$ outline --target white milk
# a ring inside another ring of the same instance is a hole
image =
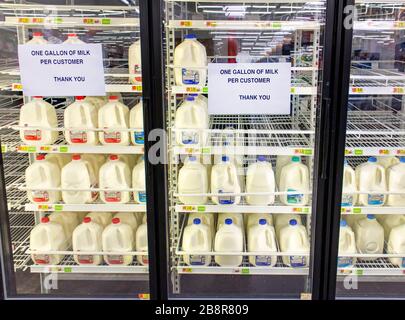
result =
[[[66,36],[68,36],[66,40],[62,43],[67,44],[83,44],[84,42],[78,38],[77,34],[75,33],[71,33]]]
[[[62,191],[62,195],[63,201],[67,204],[79,204],[90,203],[94,201],[98,196],[98,192],[94,191],[82,191],[85,189],[97,188],[98,184],[97,179],[91,166],[89,162],[85,160],[81,159],[81,155],[73,155],[72,161],[63,167],[61,174],[61,183],[62,189],[82,189],[77,191]]]
[[[67,107],[64,112],[64,125],[67,130],[65,132],[65,137],[66,141],[70,144],[93,145],[98,145],[98,135],[97,131],[87,130],[90,129],[94,129],[98,128],[98,111],[96,107],[91,103],[85,101],[83,96],[76,97],[76,101]]]
[[[247,216],[247,218],[245,218],[245,226],[248,230],[251,226],[255,226],[258,225],[258,224],[261,219],[265,219],[266,220],[268,225],[273,225],[273,218],[271,214],[269,213],[248,213]]]
[[[100,109],[98,113],[98,120],[99,128],[105,129],[109,129],[111,130],[99,131],[99,139],[101,144],[105,145],[109,144],[114,145],[129,145],[130,140],[129,137],[129,131],[120,131],[119,129],[129,129],[129,108],[125,105],[118,101],[118,96],[110,96],[109,102]]]
[[[72,234],[75,228],[79,225],[80,221],[78,216],[77,216],[75,212],[53,212],[53,213],[48,216],[48,217],[50,221],[59,223],[63,226],[65,233],[66,237],[70,240],[72,236]]]
[[[127,224],[121,223],[119,218],[115,218],[112,220],[112,224],[108,225],[104,230],[102,234],[102,243],[103,251],[119,253],[123,254],[104,254],[104,260],[107,264],[112,265],[128,265],[132,263],[133,259],[133,255],[122,255],[126,252],[130,252],[134,250],[134,245],[135,239],[133,231],[131,227]]]
[[[99,171],[101,167],[106,161],[105,155],[101,154],[82,154],[81,157],[84,160],[88,161],[90,164],[98,180],[99,176]]]
[[[148,245],[147,230],[147,226],[146,222],[145,222],[138,227],[136,233],[136,251],[145,252],[145,255],[137,255],[137,260],[140,264],[144,265],[148,265],[149,264],[149,260],[147,252],[148,252]]]
[[[138,225],[138,220],[135,214],[131,212],[119,212],[114,215],[114,218],[119,218],[121,222],[121,223],[125,223],[131,226],[132,229],[134,233],[136,232],[139,224]]]
[[[142,79],[141,58],[141,42],[142,41],[138,40],[132,44],[129,48],[128,54],[128,58],[129,74],[134,75],[136,75],[129,78],[130,82],[134,84],[142,84]]]
[[[294,156],[291,159],[291,163],[283,167],[281,171],[280,179],[279,192],[296,192],[309,192],[309,174],[308,167],[301,163],[301,158]],[[280,201],[286,205],[307,205],[309,200],[309,194],[298,194],[288,194],[280,195]]]
[[[241,188],[239,182],[237,170],[235,164],[229,161],[229,157],[223,155],[221,163],[216,164],[212,167],[211,176],[211,193],[224,193],[224,196],[212,196],[212,201],[216,204],[239,204],[241,197],[239,196],[226,196],[225,193],[241,193]]]
[[[267,219],[260,219],[257,224],[249,226],[247,231],[248,237],[248,241],[247,243],[249,252],[264,252],[269,253],[269,255],[259,255],[253,256],[249,256],[249,262],[256,266],[274,266],[277,262],[277,256],[270,255],[272,253],[277,253],[277,246],[274,227],[268,224]]]
[[[145,174],[145,166],[143,158],[134,168],[132,172],[132,187],[134,190],[134,202],[142,204],[146,204],[146,195]]]
[[[32,230],[30,234],[30,244],[31,258],[35,264],[48,265],[55,265],[59,264],[64,257],[64,255],[55,254],[41,253],[47,251],[63,251],[67,250],[68,242],[64,232],[63,226],[60,224],[55,222],[51,222],[48,217],[43,217],[40,224],[36,225]],[[36,250],[39,253],[35,253]]]
[[[400,161],[397,157],[391,156],[378,156],[377,159],[377,163],[381,165],[386,169],[387,169],[391,166],[398,164]]]
[[[192,34],[185,35],[184,41],[177,46],[174,51],[174,66],[175,80],[177,85],[198,85],[203,86],[206,84],[207,74],[207,56],[205,47],[201,43],[197,41],[196,36]]]
[[[274,222],[276,233],[276,234],[278,237],[279,240],[280,238],[280,230],[285,227],[289,225],[289,221],[294,219],[295,220],[296,220],[298,224],[302,224],[302,220],[300,215],[294,214],[278,214],[274,215]]]
[[[385,240],[388,240],[389,238],[390,233],[393,228],[403,224],[405,224],[405,215],[394,215],[389,214],[385,215],[381,215],[377,218],[380,223],[383,227],[384,228],[384,232]]]
[[[393,165],[387,169],[387,183],[389,192],[401,192],[404,194],[389,194],[387,198],[387,205],[394,206],[405,206],[405,157],[400,157],[400,163]]]
[[[207,142],[207,138],[208,136],[206,130],[210,127],[207,118],[207,113],[204,104],[195,100],[195,98],[189,95],[181,104],[176,110],[174,126],[176,130],[176,141],[178,145],[205,145]]]
[[[354,230],[356,239],[356,243],[357,249],[359,253],[368,254],[378,254],[383,253],[384,243],[384,230],[382,226],[378,223],[374,215],[369,215],[365,218],[357,221],[354,226]],[[374,260],[378,259],[375,257],[373,258],[367,257],[365,258],[359,258],[359,260],[365,261],[370,260]]]
[[[295,219],[289,220],[289,224],[280,230],[280,248],[281,252],[305,253],[309,253],[310,246],[306,229],[303,225],[298,224],[298,223]],[[309,260],[309,256],[299,256],[296,255],[292,256],[283,256],[282,258],[285,265],[292,267],[304,267],[308,266]]]
[[[265,156],[257,156],[257,162],[250,164],[247,170],[246,177],[246,193],[263,192],[275,192],[275,179],[274,174],[271,163],[267,162]],[[275,199],[275,195],[273,194],[267,195],[246,195],[246,202],[251,205],[266,205],[273,204]]]
[[[280,181],[281,171],[283,167],[291,163],[291,156],[287,155],[277,155],[276,162],[276,167],[275,171],[276,171],[275,177],[276,175],[276,181],[278,187],[280,185]]]
[[[55,109],[51,104],[43,100],[42,97],[36,96],[29,102],[23,105],[20,111],[19,126],[24,127],[39,127],[35,128],[20,129],[20,137],[22,141],[28,145],[33,145],[37,146],[42,145],[53,144],[58,138],[58,131],[47,130],[46,128],[57,128],[58,126],[57,117]]]
[[[225,220],[228,219],[232,219],[233,224],[241,228],[242,232],[244,229],[244,221],[243,214],[241,213],[234,212],[231,212],[227,213],[218,213],[217,224],[217,229],[218,231],[221,227],[225,225]]]
[[[36,45],[38,44],[43,45],[48,43],[48,41],[44,39],[42,32],[33,32],[33,35],[32,39],[25,43],[31,45],[35,44]]]
[[[345,160],[343,178],[343,190],[341,206],[352,206],[356,204],[357,202],[358,195],[351,192],[357,192],[356,181],[355,172],[352,167],[348,164],[347,160]]]
[[[132,144],[137,145],[143,145],[144,143],[144,137],[143,116],[143,104],[142,100],[139,102],[130,110],[129,123],[131,129],[136,129],[133,131],[131,131],[131,140]]]
[[[214,247],[214,251],[219,253],[222,252],[242,252],[244,249],[244,240],[243,233],[240,227],[233,223],[232,219],[226,219],[224,225],[219,228],[215,236]],[[215,255],[215,262],[221,266],[230,267],[236,267],[241,265],[243,257],[241,256],[233,256],[231,255],[225,256]]]
[[[99,224],[92,221],[90,217],[86,217],[83,222],[74,230],[72,240],[73,247],[73,251],[82,251],[83,253],[74,255],[74,260],[80,265],[97,265],[102,264],[103,260],[101,255],[96,255],[86,254],[86,252],[98,252],[102,251],[102,236],[103,228]]]
[[[26,169],[25,174],[26,184],[27,188],[36,189],[38,190],[27,190],[27,195],[29,200],[34,203],[56,203],[60,201],[61,197],[60,191],[52,191],[47,189],[52,188],[60,188],[61,184],[60,174],[60,170],[58,165],[51,161],[46,160],[44,155],[37,155],[36,160]]]
[[[86,96],[84,100],[84,101],[89,102],[94,105],[97,109],[98,110],[107,103],[107,99],[106,101],[105,97],[95,96]]]
[[[202,223],[201,219],[197,218],[192,220],[192,224],[188,225],[184,228],[182,243],[182,249],[183,251],[192,253],[194,251],[210,252],[212,249],[212,240],[210,228],[208,225]],[[188,254],[183,256],[184,262],[189,265],[209,265],[211,262],[211,255],[204,255]]]
[[[206,213],[208,212],[200,213],[196,212],[194,213],[189,213],[188,218],[187,224],[190,225],[193,223],[194,219],[198,218],[199,219],[201,220],[201,223],[208,226],[211,232],[211,238],[214,236],[216,228],[215,221],[215,213]]]
[[[356,262],[356,258],[352,257],[351,255],[357,252],[354,232],[352,230],[345,220],[341,220],[340,224],[339,243],[339,247],[338,268],[343,268],[352,267]],[[346,254],[349,256],[344,256]]]
[[[67,154],[48,153],[45,157],[46,160],[54,162],[56,164],[57,164],[60,169],[60,170],[67,164],[71,161],[71,156]]]
[[[179,171],[178,182],[178,192],[181,194],[204,194],[208,193],[208,181],[207,170],[205,166],[198,161],[196,157],[190,156],[183,166]],[[184,204],[193,204],[198,205],[206,203],[208,199],[207,195],[193,196],[186,196],[182,195],[184,196],[179,196],[179,200]]]
[[[90,212],[85,216],[91,218],[92,221],[99,224],[103,229],[111,223],[112,217],[112,213],[108,212]]]
[[[401,225],[394,227],[391,231],[388,242],[387,247],[387,253],[392,254],[404,254],[404,257],[391,257],[389,258],[390,262],[396,266],[401,267],[405,267],[405,224],[401,224]]]
[[[378,192],[380,191],[387,192],[386,175],[385,170],[383,166],[379,165],[375,157],[369,157],[368,162],[361,165],[356,168],[356,180],[359,192]],[[359,195],[359,204],[365,206],[383,206],[386,200],[386,195],[382,194],[370,194],[364,193]]]
[[[99,176],[99,180],[100,188],[105,189],[110,189],[107,191],[100,191],[100,199],[105,203],[121,203],[123,204],[129,202],[130,198],[130,191],[118,191],[121,189],[131,189],[131,171],[127,164],[123,161],[119,160],[117,155],[110,155],[108,160],[100,169]]]

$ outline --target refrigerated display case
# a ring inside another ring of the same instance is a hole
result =
[[[74,97],[46,95],[44,100],[54,106],[57,118],[57,126],[49,129],[58,133],[58,139],[52,144],[33,144],[22,142],[19,132],[23,129],[18,121],[22,105],[32,101],[32,97],[26,96],[21,84],[18,56],[18,45],[23,45],[35,35],[41,33],[48,43],[55,44],[62,43],[72,32],[86,43],[102,43],[106,95],[117,95],[121,101],[131,109],[142,100],[142,81],[130,81],[130,74],[140,77],[140,69],[132,70],[128,65],[128,48],[140,38],[139,5],[137,1],[77,1],[73,4],[62,1],[38,1],[26,3],[0,3],[0,36],[1,40],[0,87],[0,134],[2,150],[2,171],[4,182],[1,216],[2,255],[6,297],[104,297],[149,298],[148,250],[144,248],[138,250],[132,245],[125,254],[132,262],[128,264],[123,263],[121,250],[84,250],[87,255],[115,257],[114,263],[91,264],[84,260],[75,261],[74,256],[84,252],[67,245],[64,250],[46,249],[34,251],[30,245],[30,234],[45,216],[62,213],[82,219],[88,212],[95,212],[106,216],[112,213],[129,213],[137,218],[138,226],[146,222],[141,217],[146,214],[146,202],[134,202],[133,196],[128,203],[104,203],[99,199],[91,203],[65,203],[59,200],[55,203],[31,201],[27,197],[27,192],[35,191],[27,185],[25,173],[27,168],[36,161],[36,156],[43,155],[49,159],[62,156],[69,161],[75,153],[89,158],[93,155],[119,155],[121,159],[127,159],[132,171],[136,159],[141,158],[144,152],[144,144],[112,145],[68,144],[64,136],[64,112],[67,106],[74,102]],[[94,185],[81,191],[91,191],[93,195],[109,190]],[[51,264],[54,256],[62,256],[61,262]],[[126,191],[134,192],[134,188],[112,190],[119,193]],[[50,190],[41,190],[44,194],[52,190],[63,191],[61,186]],[[126,128],[123,132],[133,133],[134,128]],[[102,132],[103,128],[97,128],[92,131]],[[132,234],[134,238],[137,230],[133,229]],[[32,259],[32,255],[43,259]],[[39,126],[31,130],[41,130]]]

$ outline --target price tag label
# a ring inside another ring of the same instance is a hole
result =
[[[361,214],[362,210],[361,208],[353,208],[353,213],[356,214]]]
[[[197,209],[198,212],[205,212],[206,208],[205,206],[198,206]]]
[[[307,156],[312,155],[312,150],[310,149],[296,149],[295,148],[294,153],[300,155],[305,155]]]
[[[363,93],[364,91],[365,90],[361,87],[353,87],[352,89],[352,93]]]
[[[134,85],[136,86],[132,86],[132,91],[137,92],[142,92],[142,86],[140,85]]]
[[[294,87],[291,88],[291,93],[294,94],[296,93],[296,88]]]
[[[186,87],[186,92],[191,93],[200,92],[201,90],[200,88],[196,87]]]
[[[188,212],[196,210],[195,209],[195,207],[193,206],[182,206],[182,211]]]
[[[403,149],[399,149],[398,151],[397,149],[397,154],[400,155],[405,155],[405,150]]]
[[[12,91],[21,91],[22,89],[22,84],[20,83],[12,83]]]
[[[181,270],[185,273],[191,273],[192,271],[192,269],[190,268],[184,268]]]
[[[55,205],[55,211],[63,211],[63,205]]]
[[[354,152],[355,155],[359,156],[363,155],[363,150],[361,149],[355,149]]]
[[[405,88],[401,87],[394,87],[393,89],[393,93],[396,94],[404,94],[405,92]]]
[[[207,21],[206,24],[206,26],[211,27],[216,27],[217,26],[217,22],[213,21]]]
[[[192,21],[188,20],[184,20],[180,21],[180,26],[185,27],[191,27],[192,25]]]
[[[70,267],[65,267],[63,270],[63,272],[67,273],[71,273],[72,272],[72,268]]]
[[[389,155],[390,153],[390,151],[386,149],[381,149],[380,151],[379,149],[379,154],[382,155]]]

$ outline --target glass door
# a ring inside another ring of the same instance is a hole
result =
[[[312,239],[311,220],[317,213],[312,207],[314,172],[317,124],[317,113],[320,107],[320,87],[322,75],[323,32],[326,18],[326,1],[226,1],[164,0],[163,5],[166,118],[168,138],[167,190],[169,237],[169,298],[192,297],[221,297],[310,298],[309,265]]]
[[[145,174],[143,158],[142,86],[139,8],[137,1],[74,1],[57,1],[30,2],[17,4],[0,3],[0,49],[1,53],[0,72],[0,130],[4,192],[2,196],[1,227],[6,288],[6,297],[110,297],[149,298],[148,246],[146,216]],[[62,68],[61,64],[72,64],[72,70],[76,71],[74,64],[83,64],[83,68],[87,68],[86,54],[98,49],[99,68],[86,69],[82,81],[98,72],[101,76],[102,87],[90,94],[91,81],[75,89],[74,94],[64,94],[60,87],[49,87],[42,83],[41,93],[29,94],[37,81],[22,85],[22,74],[29,78],[32,72],[43,82],[41,73],[49,72],[49,64],[61,73],[54,81],[66,81],[66,85],[75,74]],[[27,47],[35,53],[48,55],[41,61],[42,69],[36,69],[22,62],[22,53]],[[65,57],[65,51],[72,55],[82,53],[80,59]]]
[[[405,149],[404,127],[405,62],[405,44],[404,39],[405,21],[405,3],[401,1],[356,1],[352,47],[349,95],[347,110],[348,114],[342,200],[336,297],[341,298],[364,298],[405,297],[404,283],[405,208],[404,196],[405,188]]]

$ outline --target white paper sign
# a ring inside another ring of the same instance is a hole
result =
[[[291,63],[212,63],[208,65],[209,101],[209,114],[290,114],[291,76]]]
[[[82,95],[101,96],[105,96],[105,86],[104,73],[101,44],[46,44],[44,45],[18,45],[18,53],[21,79],[24,95],[29,96],[77,96]]]

